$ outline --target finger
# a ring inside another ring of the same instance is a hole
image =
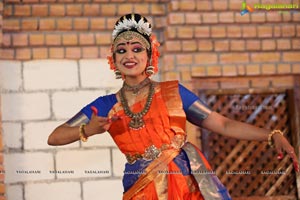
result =
[[[110,118],[112,122],[116,121],[120,119],[122,119],[122,117],[117,115],[115,115]]]
[[[294,151],[295,150],[290,150],[288,153],[291,158],[292,158],[295,171],[298,172],[299,172],[299,165],[297,157]]]
[[[299,163],[297,162],[293,162],[294,168],[296,172],[299,172]]]
[[[102,124],[105,124],[110,123],[109,120],[109,118],[105,117],[98,117],[98,122]]]
[[[93,114],[97,116],[98,114],[98,110],[95,106],[91,106],[91,111],[92,109]]]
[[[122,117],[116,114],[117,115],[110,116],[112,117],[107,118],[107,122],[110,123],[114,122],[118,120],[122,119]]]
[[[290,150],[286,152],[288,153],[288,155],[294,160],[292,161],[297,161],[297,158],[294,152],[294,150]]]

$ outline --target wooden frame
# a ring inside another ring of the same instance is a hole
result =
[[[300,76],[295,76],[294,81],[294,85],[293,89],[289,89],[288,92],[291,97],[289,103],[291,108],[289,113],[292,120],[291,121],[291,127],[293,132],[292,137],[292,141],[293,141],[292,145],[295,147],[295,151],[298,156],[298,162],[300,159],[299,160],[300,156]],[[297,187],[298,195],[298,199],[300,199],[300,173],[296,174]]]
[[[291,84],[284,87],[280,87],[274,88],[275,87],[265,88],[251,88],[223,89],[217,88],[219,89],[204,89],[198,90],[201,92],[207,94],[256,94],[277,93],[286,92],[288,95],[288,100],[289,112],[288,114],[290,118],[290,124],[292,136],[292,144],[295,148],[296,153],[299,161],[300,145],[300,75],[283,75],[279,76],[272,77],[273,81],[276,81],[276,78],[286,77],[292,80]],[[231,78],[234,84],[235,77],[218,77],[220,78],[212,77],[207,77],[209,78],[194,79],[195,83],[195,88],[201,88],[201,84],[209,79],[210,81],[214,80],[219,83],[223,81],[230,81]],[[273,197],[249,197],[233,198],[236,199],[242,200],[259,199],[264,200],[273,199],[280,200],[293,199],[293,197],[283,196],[275,196],[277,197],[271,196]],[[296,183],[298,199],[300,199],[300,175],[296,173]],[[242,77],[242,79],[246,79],[250,80],[254,77]],[[270,75],[266,77],[270,80]],[[241,76],[236,78],[241,79]],[[259,77],[263,79],[265,77]]]

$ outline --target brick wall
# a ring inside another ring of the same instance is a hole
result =
[[[113,92],[121,85],[114,80],[105,59],[109,51],[110,37],[114,23],[122,14],[133,12],[144,14],[153,24],[155,33],[161,43],[160,80],[179,79],[184,85],[193,90],[200,89],[227,89],[265,87],[290,87],[292,80],[284,75],[300,74],[300,12],[255,11],[244,16],[240,16],[241,0],[171,0],[26,0],[6,0],[4,4],[0,1],[0,30],[0,41],[3,41],[0,50],[0,73],[3,131],[3,144],[7,199],[36,200],[43,194],[48,199],[73,199],[77,200],[110,199],[119,199],[122,192],[121,180],[124,158],[118,151],[108,134],[92,137],[86,145],[79,142],[61,147],[51,147],[46,144],[47,137],[54,127],[66,120],[95,97]],[[197,141],[197,131],[194,126],[188,125],[188,130],[191,140]],[[83,171],[90,168],[95,168],[108,171],[110,173],[88,174]],[[72,170],[73,174],[52,174],[49,170]],[[16,173],[20,170],[36,170],[42,173],[36,174]],[[260,1],[246,0],[250,6]],[[268,1],[268,2],[287,3],[283,0]],[[3,12],[3,23],[1,16]]]
[[[217,90],[229,88],[238,88],[265,87],[281,85],[287,85],[286,79],[278,79],[279,82],[273,83],[269,78],[264,79],[263,76],[271,75],[300,74],[300,11],[292,12],[288,11],[282,12],[274,11],[256,10],[252,13],[241,16],[240,13],[242,5],[242,0],[203,0],[199,1],[195,0],[188,1],[172,0],[169,4],[169,11],[166,16],[168,25],[165,29],[165,36],[163,52],[163,67],[161,67],[161,80],[178,79],[186,86],[196,92],[196,89],[210,89]],[[300,4],[299,1],[271,0],[267,1],[247,0],[246,3],[252,6],[256,3],[295,3]],[[189,125],[188,130],[193,141],[197,142],[198,132],[194,126]],[[203,80],[201,85],[194,83],[198,79]],[[257,83],[250,80],[252,76],[256,76]],[[250,79],[238,79],[245,76]],[[222,79],[222,77],[228,77],[228,79]],[[230,77],[236,77],[234,80]]]
[[[5,59],[30,60],[31,59],[58,59],[65,58],[69,59],[90,58],[106,58],[111,42],[111,33],[115,22],[121,15],[133,12],[137,12],[149,16],[149,20],[154,23],[154,28],[159,35],[163,35],[160,30],[165,26],[165,13],[167,13],[167,1],[152,0],[138,1],[112,0],[82,0],[78,1],[70,0],[21,0],[7,0],[4,6],[3,43],[3,47],[0,52],[0,58]]]
[[[3,36],[2,32],[3,20],[3,1],[1,0],[0,3],[0,47],[2,44]]]
[[[170,1],[169,11],[167,18],[168,26],[165,30],[166,37],[164,42],[164,66],[161,71],[163,79],[179,79],[188,85],[192,88],[191,81],[193,77],[219,77],[263,75],[289,74],[300,73],[300,13],[298,9],[296,12],[287,11],[283,12],[274,11],[256,10],[252,13],[241,16],[240,13],[242,5],[242,1],[238,0],[231,0],[225,1],[221,0],[207,1],[176,1]],[[299,1],[293,1],[275,0],[273,1],[265,1],[265,3],[295,3],[299,4]],[[251,6],[262,1],[248,0],[247,3]],[[207,87],[221,87],[208,83]]]

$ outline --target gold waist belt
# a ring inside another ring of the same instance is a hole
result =
[[[161,152],[165,150],[170,149],[171,145],[167,144],[163,144],[160,148],[158,148],[154,145],[152,145],[146,148],[144,153],[142,154],[136,154],[130,155],[132,154],[126,154],[126,158],[128,163],[130,164],[134,164],[135,163],[137,159],[152,160],[153,160],[157,158],[161,155]]]
[[[170,144],[164,144],[159,148],[158,148],[154,145],[152,145],[146,148],[144,153],[142,154],[132,154],[134,155],[129,154],[125,154],[126,156],[127,161],[129,164],[133,164],[135,163],[137,159],[154,160],[160,156],[162,151],[173,148],[174,149],[180,149],[183,145],[185,142],[185,135],[182,135],[178,134],[173,137]]]

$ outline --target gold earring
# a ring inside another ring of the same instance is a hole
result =
[[[122,75],[120,71],[117,69],[113,72],[115,72],[116,79],[122,79]]]
[[[154,67],[151,65],[150,65],[146,67],[146,73],[149,77],[150,76],[154,74]]]

